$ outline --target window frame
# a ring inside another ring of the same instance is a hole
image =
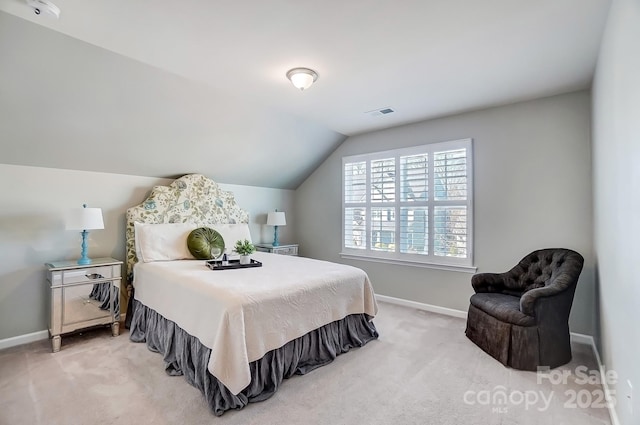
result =
[[[342,158],[341,176],[342,188],[342,229],[341,250],[340,254],[342,258],[398,264],[474,273],[477,269],[473,265],[474,244],[473,233],[473,138],[462,139],[362,154],[346,156]],[[434,252],[434,211],[436,206],[460,206],[466,206],[467,216],[467,258],[436,256]],[[466,148],[466,169],[467,199],[463,201],[457,200],[434,200],[434,153]],[[428,254],[400,253],[400,237],[401,227],[400,210],[404,207],[426,207],[428,211]],[[403,201],[401,197],[401,180],[397,177],[400,172],[400,157],[428,154],[428,199],[424,201]],[[395,158],[395,198],[393,202],[375,202],[371,200],[371,161]],[[371,249],[372,221],[371,209],[379,207],[394,209],[395,241],[395,252],[380,251]],[[345,228],[346,208],[365,208],[367,216],[365,223],[365,248],[345,247]],[[345,165],[357,162],[365,162],[366,171],[365,202],[346,202]]]

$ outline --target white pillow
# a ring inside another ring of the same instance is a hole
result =
[[[236,241],[240,240],[244,241],[246,239],[252,242],[252,240],[248,224],[243,223],[241,224],[217,224],[209,226],[220,233],[224,239],[225,245],[225,249],[229,254],[233,250],[236,243]]]
[[[191,223],[181,223],[149,224],[134,222],[136,253],[139,261],[147,262],[158,261],[168,261],[186,259],[194,259],[187,246],[187,238],[190,232],[199,226]]]

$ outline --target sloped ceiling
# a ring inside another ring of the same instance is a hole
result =
[[[53,0],[62,11],[59,21],[35,15],[23,0],[0,0],[0,162],[5,163],[164,177],[199,171],[221,182],[295,189],[347,136],[459,112],[582,89],[590,86],[610,0],[475,1],[471,0],[361,0],[312,2],[304,0],[187,1]],[[312,67],[321,76],[311,88],[300,93],[285,79],[286,70],[298,66]],[[385,107],[393,108],[395,113],[375,117],[365,112]]]

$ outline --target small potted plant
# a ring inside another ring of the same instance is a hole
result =
[[[247,265],[245,264],[250,264],[250,259],[249,255],[256,251],[255,247],[249,240],[245,239],[244,241],[238,240],[235,245],[234,251],[240,255],[240,264]]]

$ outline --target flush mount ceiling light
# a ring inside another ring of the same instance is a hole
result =
[[[302,91],[310,87],[318,78],[318,74],[314,71],[312,69],[299,67],[301,68],[294,68],[290,70],[286,73],[287,78],[291,81],[294,86]]]
[[[54,4],[47,0],[26,0],[27,4],[31,7],[36,15],[42,15],[58,19],[60,15],[60,9]]]

